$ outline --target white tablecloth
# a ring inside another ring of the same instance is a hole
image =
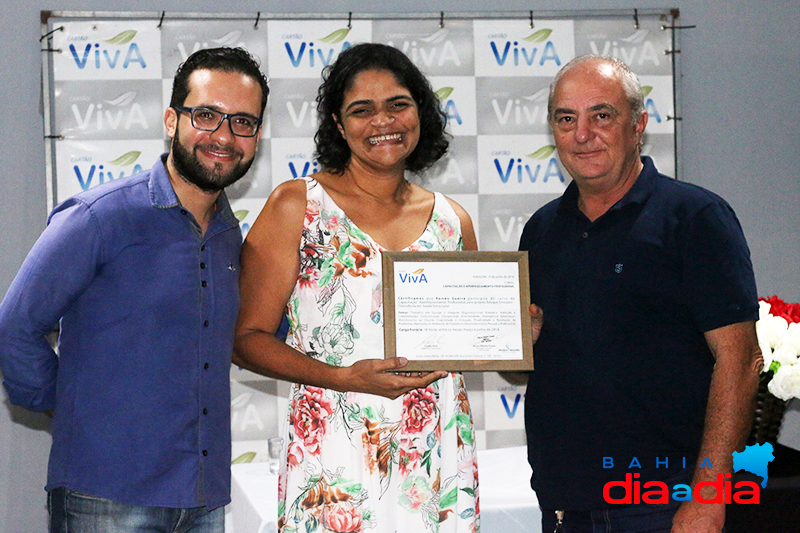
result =
[[[529,484],[531,471],[527,461],[525,446],[482,451],[478,452],[479,478],[482,533],[539,533],[541,529],[541,515],[535,495]],[[232,502],[229,507],[226,521],[227,533],[277,533],[277,475],[270,474],[267,463],[232,464]]]
[[[278,476],[269,472],[268,463],[263,462],[232,465],[232,476],[231,503],[228,507],[226,519],[226,533],[277,533],[277,505],[278,499],[277,490]]]

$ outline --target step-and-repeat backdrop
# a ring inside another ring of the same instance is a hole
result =
[[[258,156],[249,174],[228,191],[245,236],[273,188],[279,183],[316,172],[313,138],[317,123],[315,100],[322,69],[333,62],[342,50],[358,42],[382,42],[402,49],[429,78],[445,110],[452,139],[449,153],[421,178],[426,188],[441,191],[459,202],[472,215],[481,250],[515,250],[524,223],[537,208],[561,194],[571,179],[560,166],[546,120],[549,81],[564,63],[583,53],[613,54],[626,62],[641,78],[649,118],[643,150],[664,174],[675,175],[674,49],[671,14],[659,13],[568,14],[538,18],[530,14],[379,16],[322,15],[273,18],[258,16],[245,20],[242,15],[142,16],[120,13],[89,14],[53,13],[46,23],[48,49],[44,66],[46,127],[52,142],[48,147],[49,206],[106,181],[122,179],[150,166],[167,147],[162,117],[169,101],[174,70],[194,51],[205,47],[242,46],[256,57],[269,79],[271,92]],[[266,456],[266,439],[279,434],[287,403],[289,385],[235,368],[231,371],[234,457],[259,460]],[[524,387],[512,386],[496,373],[469,373],[467,378],[480,449],[524,445]]]

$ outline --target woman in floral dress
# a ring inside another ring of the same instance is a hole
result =
[[[279,483],[279,525],[281,532],[374,532],[378,533],[479,532],[478,488],[475,437],[462,375],[440,371],[427,373],[403,372],[404,358],[384,360],[381,272],[382,250],[457,250],[478,248],[469,215],[455,202],[407,181],[403,175],[428,168],[446,152],[445,118],[427,80],[402,52],[381,44],[361,44],[346,50],[324,73],[317,103],[321,123],[316,136],[317,158],[325,171],[277,186],[249,233],[242,253],[241,310],[237,331],[235,363],[257,372],[293,382],[287,423],[287,464]],[[285,345],[274,337],[284,313],[291,327]]]

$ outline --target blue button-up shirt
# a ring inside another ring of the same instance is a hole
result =
[[[241,246],[241,232],[224,193],[218,199],[214,216],[204,236],[192,215],[181,206],[167,176],[162,157],[151,170],[88,190],[58,205],[49,217],[48,225],[23,264],[0,307],[0,361],[10,402],[35,411],[55,409],[47,488],[64,487],[125,503],[179,508],[205,506],[211,509],[229,503],[231,442],[229,369],[238,304],[238,258]],[[44,338],[60,319],[59,356]]]

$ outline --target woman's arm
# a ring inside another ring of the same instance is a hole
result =
[[[337,390],[369,393],[394,398],[412,389],[424,387],[447,374],[434,372],[421,377],[411,377],[392,373],[406,364],[405,358],[361,360],[348,367],[335,367],[312,358],[294,349],[275,337],[287,304],[296,283],[299,271],[299,250],[306,207],[306,183],[301,180],[283,183],[273,192],[249,233],[242,249],[240,283],[241,305],[236,328],[233,362],[243,368],[275,378]]]

